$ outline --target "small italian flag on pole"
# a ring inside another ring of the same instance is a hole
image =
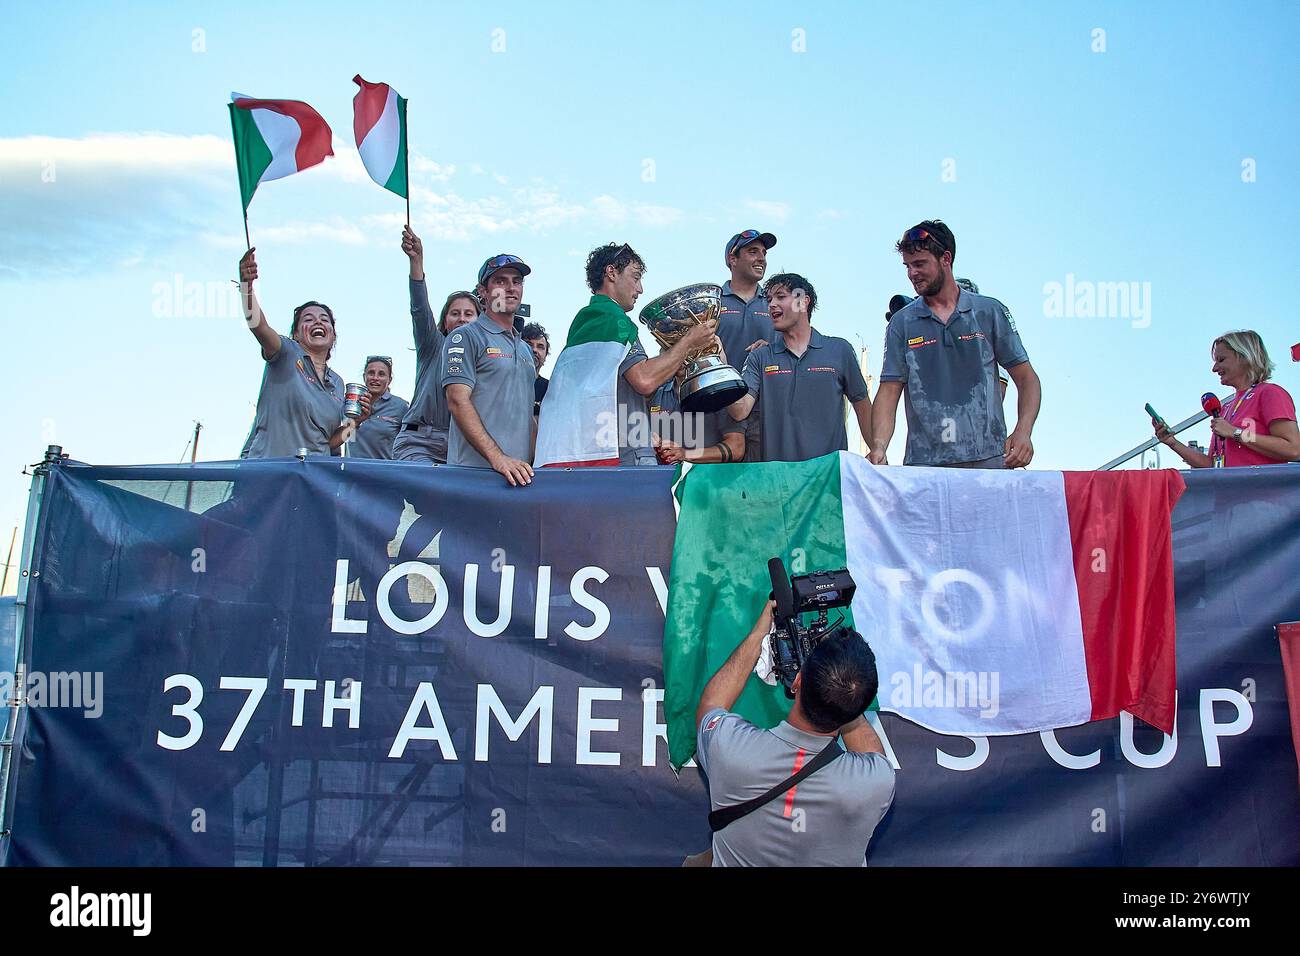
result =
[[[331,146],[332,132],[320,114],[304,102],[288,100],[263,100],[235,93],[229,106],[241,194],[245,216],[255,190],[263,182],[285,177],[319,164],[333,154]]]
[[[390,191],[409,200],[407,150],[407,100],[401,97],[388,84],[367,82],[358,73],[353,80],[360,88],[354,99],[354,132],[358,151],[365,167],[374,181]]]

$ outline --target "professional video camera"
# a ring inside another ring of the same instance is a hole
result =
[[[775,628],[771,638],[772,656],[775,670],[788,698],[793,699],[793,683],[803,664],[812,651],[840,622],[828,623],[828,609],[849,606],[857,588],[847,569],[817,572],[787,578],[786,570],[781,559],[775,556],[767,562],[772,585],[771,598],[775,601],[774,622]],[[814,611],[818,616],[808,625],[801,624],[802,614]]]

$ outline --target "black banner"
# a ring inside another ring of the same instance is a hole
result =
[[[42,509],[23,645],[26,687],[6,799],[4,863],[58,865],[330,865],[675,864],[708,845],[706,790],[698,769],[672,774],[663,737],[661,647],[674,524],[669,469],[542,471],[530,488],[511,489],[495,474],[456,468],[322,459],[139,467],[53,466]],[[867,861],[874,865],[1271,865],[1300,863],[1300,800],[1274,623],[1300,618],[1300,468],[1194,472],[1174,515],[1180,695],[1175,739],[1124,718],[1051,733],[976,740],[935,735],[887,714],[879,722],[899,771],[896,804],[878,829]]]

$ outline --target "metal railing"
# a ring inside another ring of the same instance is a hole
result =
[[[1144,442],[1100,466],[1097,470],[1111,470],[1152,448],[1160,444],[1160,440],[1153,436]],[[1170,428],[1171,432],[1176,435],[1199,423],[1208,417],[1207,413],[1202,410]]]

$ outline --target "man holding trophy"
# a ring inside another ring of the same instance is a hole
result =
[[[685,364],[689,356],[716,343],[716,312],[707,320],[677,329],[678,335],[656,358],[649,358],[639,341],[636,325],[627,316],[644,290],[640,281],[646,268],[643,259],[627,244],[610,243],[593,250],[586,261],[587,284],[593,294],[589,304],[575,315],[565,346],[557,360],[545,401],[541,407],[535,462],[537,466],[640,466],[657,464],[646,398],[651,396]]]

